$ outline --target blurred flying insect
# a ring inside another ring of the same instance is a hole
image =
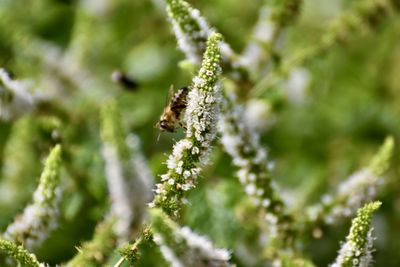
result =
[[[189,91],[187,87],[181,87],[178,91],[174,93],[174,89],[172,85],[169,90],[167,101],[168,103],[160,117],[160,119],[155,126],[162,131],[175,132],[176,126],[179,123],[183,127],[182,123],[180,122],[182,114],[184,110],[187,106],[187,96]]]
[[[130,77],[125,73],[119,70],[116,70],[112,73],[111,78],[115,83],[116,83],[120,85],[124,88],[129,91],[133,91],[137,89],[138,85],[138,83],[131,77]]]

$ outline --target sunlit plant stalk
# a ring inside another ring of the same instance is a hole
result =
[[[185,138],[179,141],[174,145],[173,150],[166,163],[168,168],[167,174],[161,175],[161,183],[156,184],[155,197],[150,206],[155,207],[159,207],[169,214],[176,214],[182,204],[181,200],[185,192],[195,187],[202,166],[206,164],[208,160],[209,153],[216,135],[216,126],[219,114],[219,88],[218,79],[221,72],[220,63],[221,58],[219,44],[222,39],[220,34],[214,33],[208,38],[207,47],[201,67],[197,76],[193,78],[188,96],[188,103],[185,116],[186,132]]]
[[[17,243],[22,244],[30,250],[42,243],[49,233],[58,227],[58,218],[60,210],[61,194],[60,180],[61,156],[61,148],[59,144],[52,149],[46,161],[45,166],[40,178],[38,187],[37,188],[33,195],[33,202],[24,209],[23,213],[15,218],[14,222],[9,225],[4,233],[4,237]]]

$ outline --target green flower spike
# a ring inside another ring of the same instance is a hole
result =
[[[330,266],[332,267],[365,267],[370,266],[373,260],[372,256],[373,248],[373,244],[372,229],[371,224],[372,214],[381,207],[381,202],[380,201],[369,203],[357,211],[357,217],[353,219],[349,234],[346,239],[346,242],[342,245],[335,263]]]
[[[207,48],[207,40],[216,30],[209,26],[205,18],[201,16],[200,11],[190,6],[190,4],[183,0],[166,0],[167,12],[180,49],[184,53],[189,64],[185,63],[181,64],[181,66],[185,66],[189,69],[194,65],[200,65],[202,61],[204,53]],[[230,45],[222,40],[220,40],[219,43],[221,58],[221,65],[224,69],[224,73],[234,80],[241,81],[243,85],[248,85],[249,81],[249,74],[246,69],[244,69],[240,62],[239,57],[231,48]]]
[[[322,199],[321,203],[310,208],[308,213],[310,221],[313,225],[316,220],[328,224],[333,224],[343,218],[354,216],[356,210],[363,206],[366,203],[374,200],[385,183],[384,179],[382,176],[389,166],[391,157],[394,149],[394,138],[390,136],[385,139],[384,143],[366,168],[361,169],[353,174],[339,185],[336,195],[325,195]]]
[[[195,186],[198,177],[201,169],[200,166],[206,164],[208,159],[208,155],[211,148],[211,144],[216,135],[216,129],[219,113],[219,90],[218,79],[221,72],[220,63],[221,57],[219,47],[222,37],[220,34],[214,33],[209,38],[207,44],[207,49],[204,55],[204,59],[198,75],[194,77],[188,95],[188,103],[185,118],[187,130],[186,137],[175,144],[172,152],[167,161],[168,172],[161,176],[161,183],[157,184],[156,195],[150,206],[160,207],[169,214],[178,212],[184,192],[189,190]]]
[[[60,181],[59,176],[61,165],[61,148],[59,144],[52,149],[46,161],[45,166],[40,178],[39,185],[34,194],[33,203],[25,208],[24,212],[19,216],[17,216],[14,222],[8,226],[4,234],[5,238],[12,240],[19,244],[24,244],[29,250],[42,243],[51,231],[57,228],[58,224],[57,224],[59,212],[61,197]]]
[[[46,265],[42,263],[41,263],[37,260],[35,255],[30,253],[23,247],[3,238],[0,238],[0,253],[4,254],[11,257],[21,264],[21,266],[30,267],[45,267]]]

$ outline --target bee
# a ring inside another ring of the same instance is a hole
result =
[[[138,85],[137,81],[136,81],[130,77],[125,73],[119,70],[116,70],[112,73],[111,78],[115,83],[117,83],[127,90],[129,91],[133,91],[137,89]]]
[[[182,87],[175,93],[172,85],[169,90],[168,103],[160,117],[160,119],[155,126],[162,131],[175,132],[176,125],[179,123],[182,126],[180,122],[181,116],[184,110],[187,106],[187,97],[189,90],[187,87]]]

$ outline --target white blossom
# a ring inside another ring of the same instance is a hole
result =
[[[108,188],[111,201],[111,214],[115,215],[117,219],[115,225],[115,230],[118,236],[127,236],[129,233],[131,224],[133,219],[132,198],[131,189],[128,182],[124,176],[123,162],[119,157],[116,149],[112,145],[108,144],[103,144],[102,150],[102,154],[105,162],[105,172],[107,179]]]
[[[61,150],[60,146],[56,146],[51,152],[46,162],[45,167],[40,178],[39,184],[33,195],[33,202],[25,208],[22,214],[17,216],[13,223],[9,225],[4,233],[4,237],[17,243],[22,244],[29,250],[31,250],[42,243],[49,234],[52,231],[58,227],[58,219],[60,210],[61,194],[61,190],[59,184],[59,176],[61,157]]]
[[[129,135],[126,140],[126,145],[129,149],[129,159],[124,159],[118,153],[116,148],[112,143],[105,141],[102,148],[102,153],[105,163],[105,170],[111,202],[111,214],[117,218],[115,225],[115,230],[117,234],[122,240],[128,238],[132,225],[140,223],[143,218],[145,205],[151,198],[151,191],[154,179],[143,156],[140,151],[138,138],[133,135]]]
[[[335,262],[329,266],[334,267],[345,267],[349,266],[360,267],[368,267],[372,266],[373,260],[372,254],[374,250],[373,249],[373,242],[375,238],[372,235],[373,227],[371,227],[371,223],[372,215],[380,206],[382,202],[373,202],[365,205],[357,211],[357,217],[353,219],[349,234],[348,235],[344,244],[342,244]]]
[[[103,143],[102,146],[102,154],[105,165],[105,170],[111,204],[110,211],[110,215],[116,218],[114,225],[115,231],[120,242],[129,240],[130,236],[142,222],[146,211],[146,204],[152,197],[153,178],[145,160],[141,153],[140,148],[139,139],[133,135],[128,135],[126,138],[121,120],[121,116],[116,102],[110,102],[102,108],[102,122],[101,135]],[[161,188],[157,188],[156,191],[161,191]]]
[[[242,106],[235,103],[235,98],[231,96],[225,100],[221,117],[218,129],[221,135],[221,142],[226,152],[231,156],[233,164],[238,168],[236,175],[243,186],[246,193],[252,200],[254,204],[266,212],[265,218],[268,223],[271,236],[275,235],[279,232],[278,225],[278,221],[281,215],[283,202],[275,193],[277,191],[272,182],[269,176],[269,163],[267,157],[268,153],[261,145],[259,141],[259,135],[256,130],[248,126],[248,122],[245,118]],[[254,168],[258,170],[257,174],[253,170]]]
[[[265,53],[265,46],[272,41],[277,27],[272,18],[272,11],[270,7],[263,7],[260,11],[259,17],[258,21],[253,30],[251,41],[249,42],[244,50],[240,59],[241,64],[245,66],[251,70],[257,70],[261,62],[260,61]]]
[[[348,218],[354,215],[359,208],[364,204],[375,199],[377,193],[384,183],[382,178],[375,175],[367,168],[365,168],[353,174],[339,185],[337,193],[334,195],[324,195],[321,200],[321,204],[317,204],[307,209],[307,214],[310,220],[314,221],[321,218],[328,224],[333,224],[343,218]]]
[[[187,60],[198,65],[201,63],[203,54],[206,49],[206,41],[216,30],[210,27],[205,18],[201,15],[199,10],[192,7],[186,1],[180,0],[166,0],[169,18],[180,49],[185,55]],[[235,59],[235,54],[229,45],[226,42],[220,41],[219,46],[223,61],[230,62],[234,69],[239,67],[239,63]]]
[[[252,130],[256,131],[260,133],[266,131],[268,127],[275,123],[275,117],[271,113],[271,105],[264,100],[251,99],[246,102],[243,112],[244,121],[246,121],[246,125]]]
[[[165,259],[169,262],[171,267],[185,267],[185,266],[181,261],[181,259],[176,256],[171,248],[164,244],[164,243],[163,239],[160,234],[155,233],[154,236],[154,242],[159,246],[160,250],[160,251]]]
[[[126,143],[130,151],[130,159],[132,170],[135,174],[138,179],[143,186],[144,196],[147,202],[152,199],[151,189],[154,185],[154,177],[149,168],[148,163],[145,158],[141,150],[140,143],[140,139],[134,134],[129,134],[126,139]]]
[[[229,261],[230,257],[230,252],[224,249],[215,248],[211,241],[206,238],[195,233],[191,231],[190,227],[182,227],[179,231],[180,235],[186,240],[188,246],[195,251],[200,253],[198,257],[210,259],[212,263],[213,262],[225,262]]]
[[[366,203],[375,199],[380,190],[386,182],[382,176],[382,175],[388,168],[390,159],[392,155],[394,146],[394,138],[390,136],[385,139],[383,144],[375,155],[371,160],[367,167],[356,172],[340,184],[335,194],[328,195],[328,193],[322,197],[321,202],[308,208],[307,212],[308,220],[312,223],[315,221],[322,221],[328,224],[334,224],[340,219],[350,217],[354,215],[357,209]]]
[[[170,22],[172,23],[173,30],[177,39],[178,45],[181,51],[185,53],[186,58],[193,63],[197,64],[202,61],[201,60],[196,45],[188,38],[187,34],[184,33],[179,25],[179,24],[174,21]],[[200,35],[196,35],[196,37],[200,37],[202,35],[198,34]]]
[[[290,72],[285,88],[287,95],[289,101],[294,104],[303,104],[305,100],[306,95],[306,91],[310,83],[310,73],[307,69],[303,68],[293,68]]]
[[[29,46],[25,46],[22,48],[28,50],[28,53],[37,59],[43,66],[43,72],[41,76],[40,84],[43,91],[39,92],[34,96],[39,100],[48,100],[55,99],[58,101],[64,101],[66,102],[72,100],[68,97],[72,91],[66,85],[65,81],[69,82],[66,84],[72,84],[75,89],[86,89],[80,91],[83,95],[91,98],[96,97],[88,88],[98,88],[99,84],[97,79],[84,67],[83,67],[74,50],[81,50],[81,44],[71,44],[68,50],[63,50],[52,43],[37,39],[32,39]]]
[[[209,26],[204,18],[200,14],[199,10],[192,8],[190,5],[183,1],[177,0],[167,1],[167,8],[171,23],[180,49],[184,52],[187,59],[195,64],[201,64],[202,56],[206,48],[206,40],[213,31]]]
[[[222,267],[233,266],[229,263],[230,257],[230,253],[228,250],[215,247],[209,239],[195,233],[188,227],[181,227],[179,226],[158,210],[153,210],[152,213],[153,216],[154,240],[160,247],[163,255],[168,262],[173,266],[212,267]]]
[[[13,80],[10,76],[4,69],[0,68],[0,119],[8,121],[8,120],[15,119],[35,109],[36,102],[36,96],[31,90],[29,83],[26,81]]]
[[[168,209],[172,209],[176,211],[179,198],[175,193],[180,190],[186,191],[194,187],[202,166],[208,163],[208,158],[212,143],[216,135],[216,127],[219,116],[219,105],[220,99],[219,92],[220,86],[218,82],[218,78],[221,71],[219,65],[220,61],[220,57],[218,45],[222,37],[218,34],[214,34],[209,37],[207,50],[204,55],[202,65],[197,76],[193,78],[187,98],[187,105],[184,117],[186,128],[186,137],[174,144],[173,149],[166,162],[168,173],[162,176],[162,183],[158,184],[154,203],[159,204]],[[172,184],[171,178],[174,182]]]
[[[112,4],[111,5],[111,1],[105,0],[81,0],[80,3],[82,9],[86,12],[87,12],[93,16],[105,16],[106,14],[109,10]]]

